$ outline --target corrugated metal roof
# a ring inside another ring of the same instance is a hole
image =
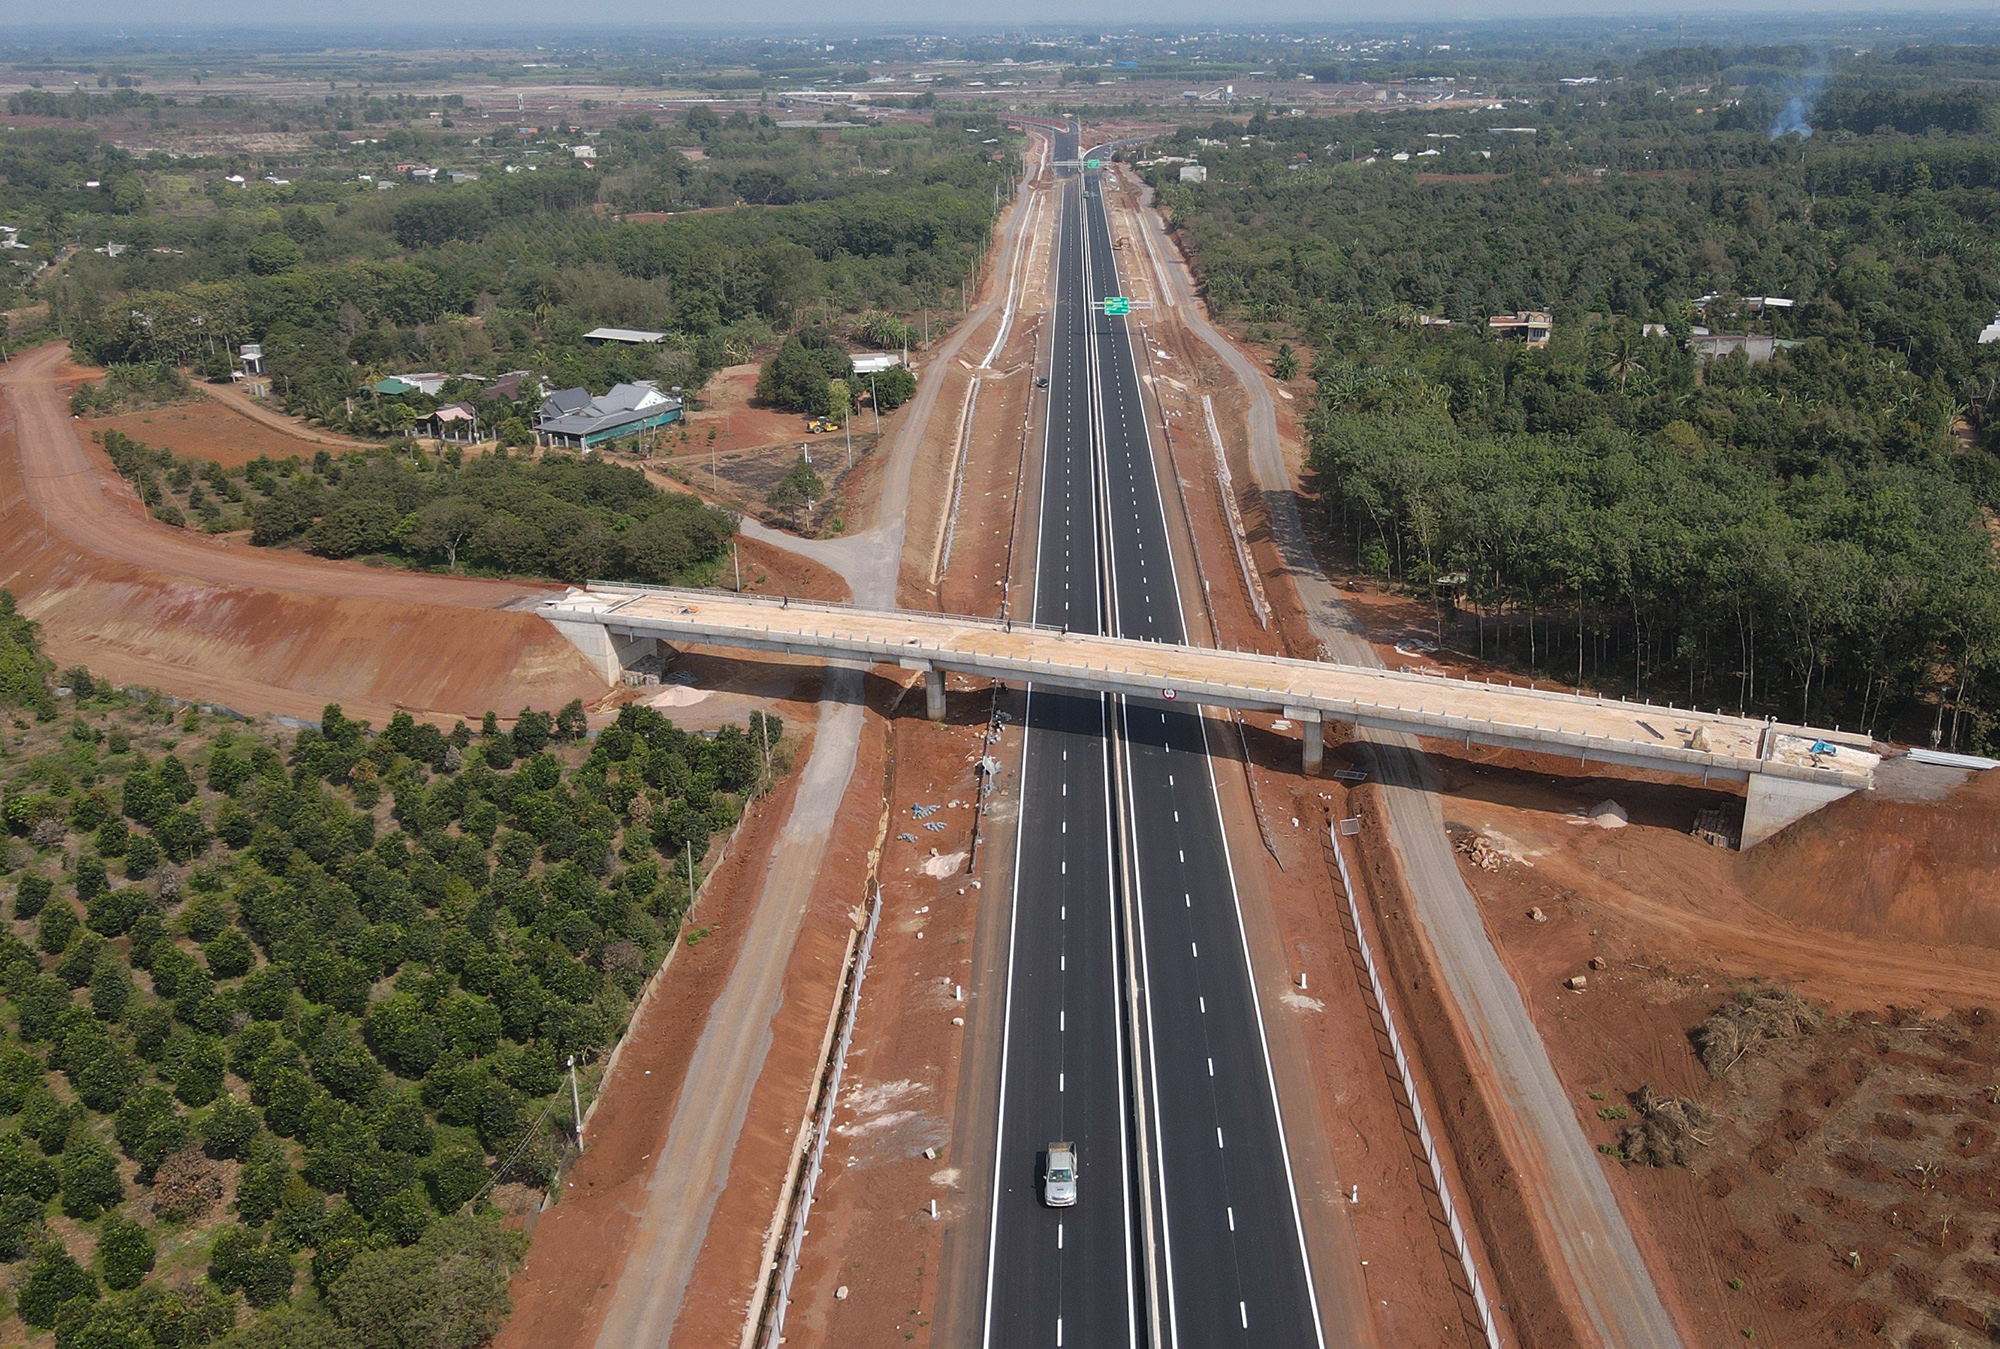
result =
[[[661,342],[666,334],[661,332],[608,327],[600,327],[583,334],[586,340],[610,341],[641,344]]]

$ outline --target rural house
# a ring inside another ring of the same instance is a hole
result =
[[[549,396],[539,408],[534,422],[537,445],[571,448],[586,452],[599,445],[679,421],[683,412],[682,399],[663,393],[651,382],[617,384],[604,395],[593,397],[583,387],[561,390]]]

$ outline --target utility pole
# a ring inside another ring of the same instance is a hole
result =
[[[871,405],[873,410],[875,431],[879,438],[880,431],[879,398],[876,383],[876,372],[870,371],[871,395]]]
[[[687,868],[688,872],[690,893],[689,900],[691,908],[696,892],[695,866],[692,857],[691,840],[686,843]]]
[[[567,1064],[572,1092],[573,1114],[576,1142],[579,1152],[583,1151],[583,1121],[576,1075],[576,1059],[574,1054],[570,1054],[567,1059]]]
[[[736,591],[740,594],[742,590],[742,585],[739,550],[736,543],[733,539],[731,544],[732,558],[735,573]]]

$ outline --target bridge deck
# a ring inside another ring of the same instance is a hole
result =
[[[616,636],[892,663],[1092,691],[1184,699],[1207,705],[1278,711],[1301,720],[1329,720],[1739,781],[1759,774],[1845,788],[1871,787],[1877,757],[1855,738],[1816,728],[1777,725],[1718,713],[1260,654],[1068,633],[1027,624],[902,610],[884,611],[702,591],[595,584],[538,610],[582,645],[580,632],[595,627]]]

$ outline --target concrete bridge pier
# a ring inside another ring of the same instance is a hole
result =
[[[903,669],[922,671],[924,675],[925,695],[925,716],[932,721],[942,721],[946,714],[945,687],[945,672],[927,661],[905,658],[899,662]]]
[[[1320,775],[1324,758],[1324,723],[1322,715],[1317,709],[1288,707],[1283,710],[1285,716],[1300,723],[1302,730],[1302,764],[1304,773],[1309,776]]]

